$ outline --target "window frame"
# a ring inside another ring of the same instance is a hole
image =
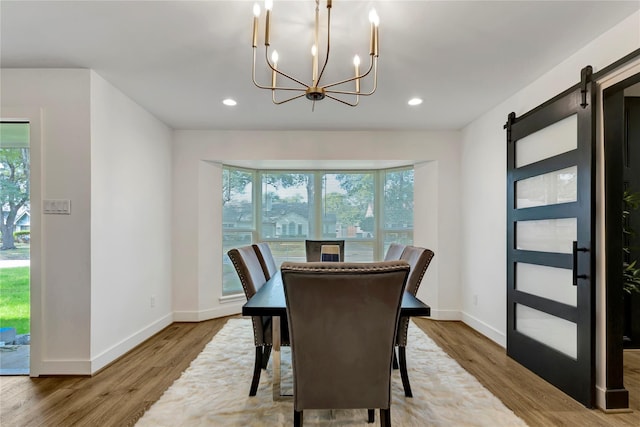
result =
[[[380,260],[384,258],[386,236],[392,233],[408,233],[412,243],[413,239],[414,227],[396,228],[385,228],[384,223],[385,214],[384,209],[386,175],[391,172],[415,171],[414,165],[409,165],[391,168],[369,169],[254,169],[223,164],[223,174],[228,170],[238,170],[252,174],[252,190],[253,228],[225,228],[221,223],[223,236],[232,229],[231,233],[250,232],[252,237],[251,243],[264,242],[305,242],[297,237],[263,237],[263,176],[270,174],[304,174],[313,176],[315,190],[313,196],[313,204],[315,213],[313,225],[309,225],[306,239],[323,239],[323,230],[322,213],[324,202],[324,194],[323,179],[325,175],[336,174],[372,174],[373,181],[374,237],[339,237],[346,242],[373,242],[373,260]],[[235,294],[223,294],[224,298]],[[415,196],[415,188],[413,190]]]

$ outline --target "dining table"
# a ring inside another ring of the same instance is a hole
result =
[[[242,307],[242,316],[272,316],[272,348],[273,400],[287,400],[292,396],[281,394],[281,356],[280,352],[281,342],[281,321],[286,318],[286,303],[281,273],[279,269]],[[422,316],[427,317],[432,313],[429,306],[409,292],[405,291],[401,302],[400,317]]]

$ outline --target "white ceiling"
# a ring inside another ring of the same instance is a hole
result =
[[[331,56],[327,69],[328,81],[349,77],[353,70],[351,59],[355,52],[367,59],[369,43],[368,11],[373,5],[380,16],[380,51],[378,89],[374,95],[361,98],[359,107],[351,108],[327,99],[317,103],[313,113],[310,101],[303,98],[280,106],[272,105],[270,92],[254,87],[251,78],[251,50],[252,1],[21,1],[1,0],[0,5],[0,65],[4,68],[91,68],[173,129],[384,130],[440,130],[459,129],[546,72],[577,50],[640,8],[640,1],[375,1],[333,0]],[[274,1],[271,45],[281,53],[279,67],[306,80],[311,68],[310,51],[314,1]],[[426,101],[419,107],[407,107],[407,100],[417,95]],[[229,108],[220,102],[228,96],[237,100],[239,105]],[[263,64],[264,48],[258,49],[258,63]],[[257,77],[269,82],[268,72]]]

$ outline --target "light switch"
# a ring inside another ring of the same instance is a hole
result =
[[[63,214],[70,215],[70,204],[71,206],[70,200],[66,199],[47,199],[43,201],[43,214]]]

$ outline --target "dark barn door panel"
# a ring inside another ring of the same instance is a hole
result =
[[[595,179],[594,86],[591,79],[591,66],[582,70],[581,83],[519,117],[511,113],[505,126],[507,130],[507,305],[507,353],[511,357],[588,407],[594,406],[595,390],[595,241]]]

